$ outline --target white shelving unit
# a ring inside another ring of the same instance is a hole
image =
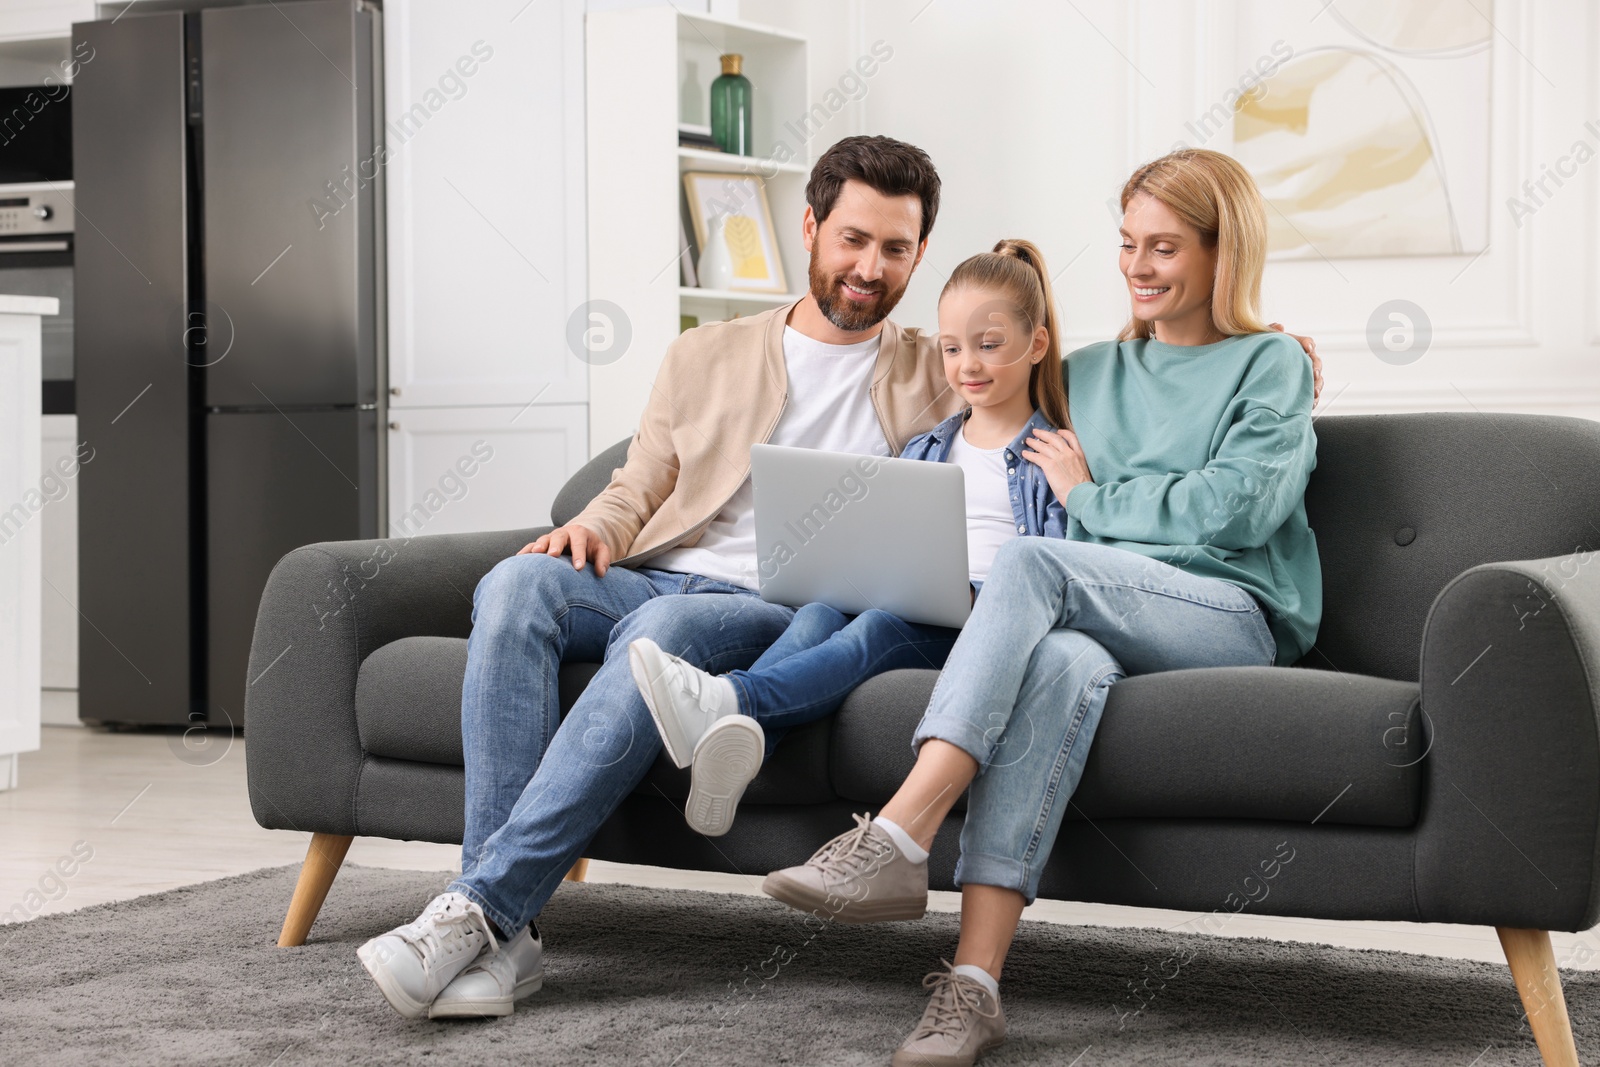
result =
[[[765,174],[774,173],[808,175],[810,167],[805,164],[793,162],[734,155],[727,153],[681,147],[677,151],[681,164],[681,170],[718,171]]]
[[[774,294],[770,293],[758,293],[721,289],[679,287],[680,301],[686,305],[696,301],[712,303],[741,304],[759,305],[765,307],[794,302],[799,299],[801,294],[795,293]]]
[[[597,452],[634,432],[665,350],[679,332],[682,315],[705,323],[749,314],[798,300],[796,293],[754,293],[681,287],[678,260],[683,173],[698,170],[757,175],[763,178],[788,288],[803,292],[808,262],[801,237],[805,186],[810,170],[802,121],[810,104],[806,39],[792,32],[660,6],[588,13],[587,22],[588,291],[591,302],[606,301],[621,308],[632,336],[628,348],[612,361],[595,360],[590,369],[590,449]],[[707,123],[710,83],[720,72],[719,55],[732,52],[744,55],[743,71],[753,84],[753,134],[757,154],[750,158],[677,146],[679,122]]]

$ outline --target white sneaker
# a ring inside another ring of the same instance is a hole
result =
[[[691,785],[685,809],[687,824],[697,832],[712,837],[725,835],[732,825],[739,800],[749,783],[761,769],[764,753],[764,731],[754,719],[739,713],[716,720],[694,747],[691,766]]]
[[[428,1018],[505,1016],[513,1013],[516,1002],[538,991],[542,985],[542,942],[533,936],[531,925],[500,946],[499,951],[481,955],[442,990],[427,1011]]]
[[[447,891],[433,899],[416,920],[370,940],[358,949],[358,957],[390,1004],[404,1017],[422,1018],[438,994],[482,953],[498,951],[481,907],[461,893]]]
[[[737,699],[730,681],[699,669],[680,658],[665,653],[650,639],[636,639],[629,644],[629,658],[632,675],[654,720],[669,759],[679,768],[689,768],[697,745],[716,721],[730,715],[738,715]]]

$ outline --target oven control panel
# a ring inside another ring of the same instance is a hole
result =
[[[0,185],[0,242],[10,242],[31,237],[70,236],[74,231],[73,182],[56,182],[9,185]]]

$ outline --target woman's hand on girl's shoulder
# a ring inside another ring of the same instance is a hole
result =
[[[1299,343],[1311,361],[1314,379],[1314,387],[1313,406],[1318,401],[1323,386],[1322,362],[1316,352],[1316,343],[1312,337],[1287,333],[1281,323],[1269,323],[1269,329],[1282,333]]]
[[[1025,444],[1023,456],[1041,469],[1057,500],[1064,507],[1067,494],[1078,485],[1095,481],[1076,434],[1069,430],[1050,430],[1041,428],[1035,429]]]

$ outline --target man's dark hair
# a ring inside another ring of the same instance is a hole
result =
[[[806,200],[819,224],[831,214],[846,180],[860,181],[884,196],[917,195],[921,203],[920,241],[925,240],[933,227],[939,204],[940,179],[928,154],[915,146],[885,136],[855,136],[842,139],[824,152],[813,168],[806,189]]]

